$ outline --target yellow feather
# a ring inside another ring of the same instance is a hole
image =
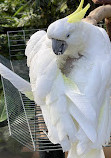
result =
[[[81,0],[80,4],[76,11],[69,15],[68,18],[69,18],[75,14],[81,11],[84,3],[84,0]]]
[[[89,3],[86,7],[79,12],[75,14],[70,17],[69,16],[67,22],[70,23],[78,22],[82,20],[82,17],[83,19],[85,15],[90,6],[90,5]]]
[[[62,76],[66,85],[67,85],[78,93],[80,93],[80,91],[78,87],[75,82],[74,82],[69,78],[67,78],[63,73]]]

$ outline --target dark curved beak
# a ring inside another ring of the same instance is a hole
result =
[[[67,43],[64,41],[60,40],[52,39],[52,46],[53,52],[57,55],[62,55],[65,51],[67,47]]]

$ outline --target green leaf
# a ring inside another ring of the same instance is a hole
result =
[[[30,4],[32,0],[28,1],[25,5],[23,5],[17,10],[13,16],[16,16],[18,14],[28,6],[31,6],[28,4]]]
[[[28,4],[21,6],[15,13],[13,16],[15,16],[21,12],[23,9],[24,11],[24,9],[27,5]]]
[[[67,9],[67,5],[65,1],[61,6],[60,8],[60,12],[64,12],[65,9]]]

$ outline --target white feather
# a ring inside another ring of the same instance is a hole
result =
[[[41,42],[39,41],[43,39],[42,38],[46,33],[46,32],[42,30],[43,31],[38,31],[32,35],[30,39],[27,43],[27,48],[26,46],[25,54],[27,57],[27,65],[30,66],[30,63],[35,54],[37,53],[40,48],[41,45],[37,44]]]
[[[0,62],[0,72],[1,76],[8,80],[22,93],[26,95],[29,99],[33,100],[33,93],[32,92],[30,83],[25,80],[15,73],[2,64]]]

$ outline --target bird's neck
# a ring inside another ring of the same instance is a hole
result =
[[[104,53],[104,49],[103,51],[102,49],[106,42],[104,37],[102,33],[98,27],[87,23],[84,23],[83,30],[84,34],[85,34],[87,35],[83,37],[85,42],[84,45],[85,45],[83,50],[82,50],[85,55],[88,56],[92,57],[96,56],[97,58],[97,54],[99,56]]]

